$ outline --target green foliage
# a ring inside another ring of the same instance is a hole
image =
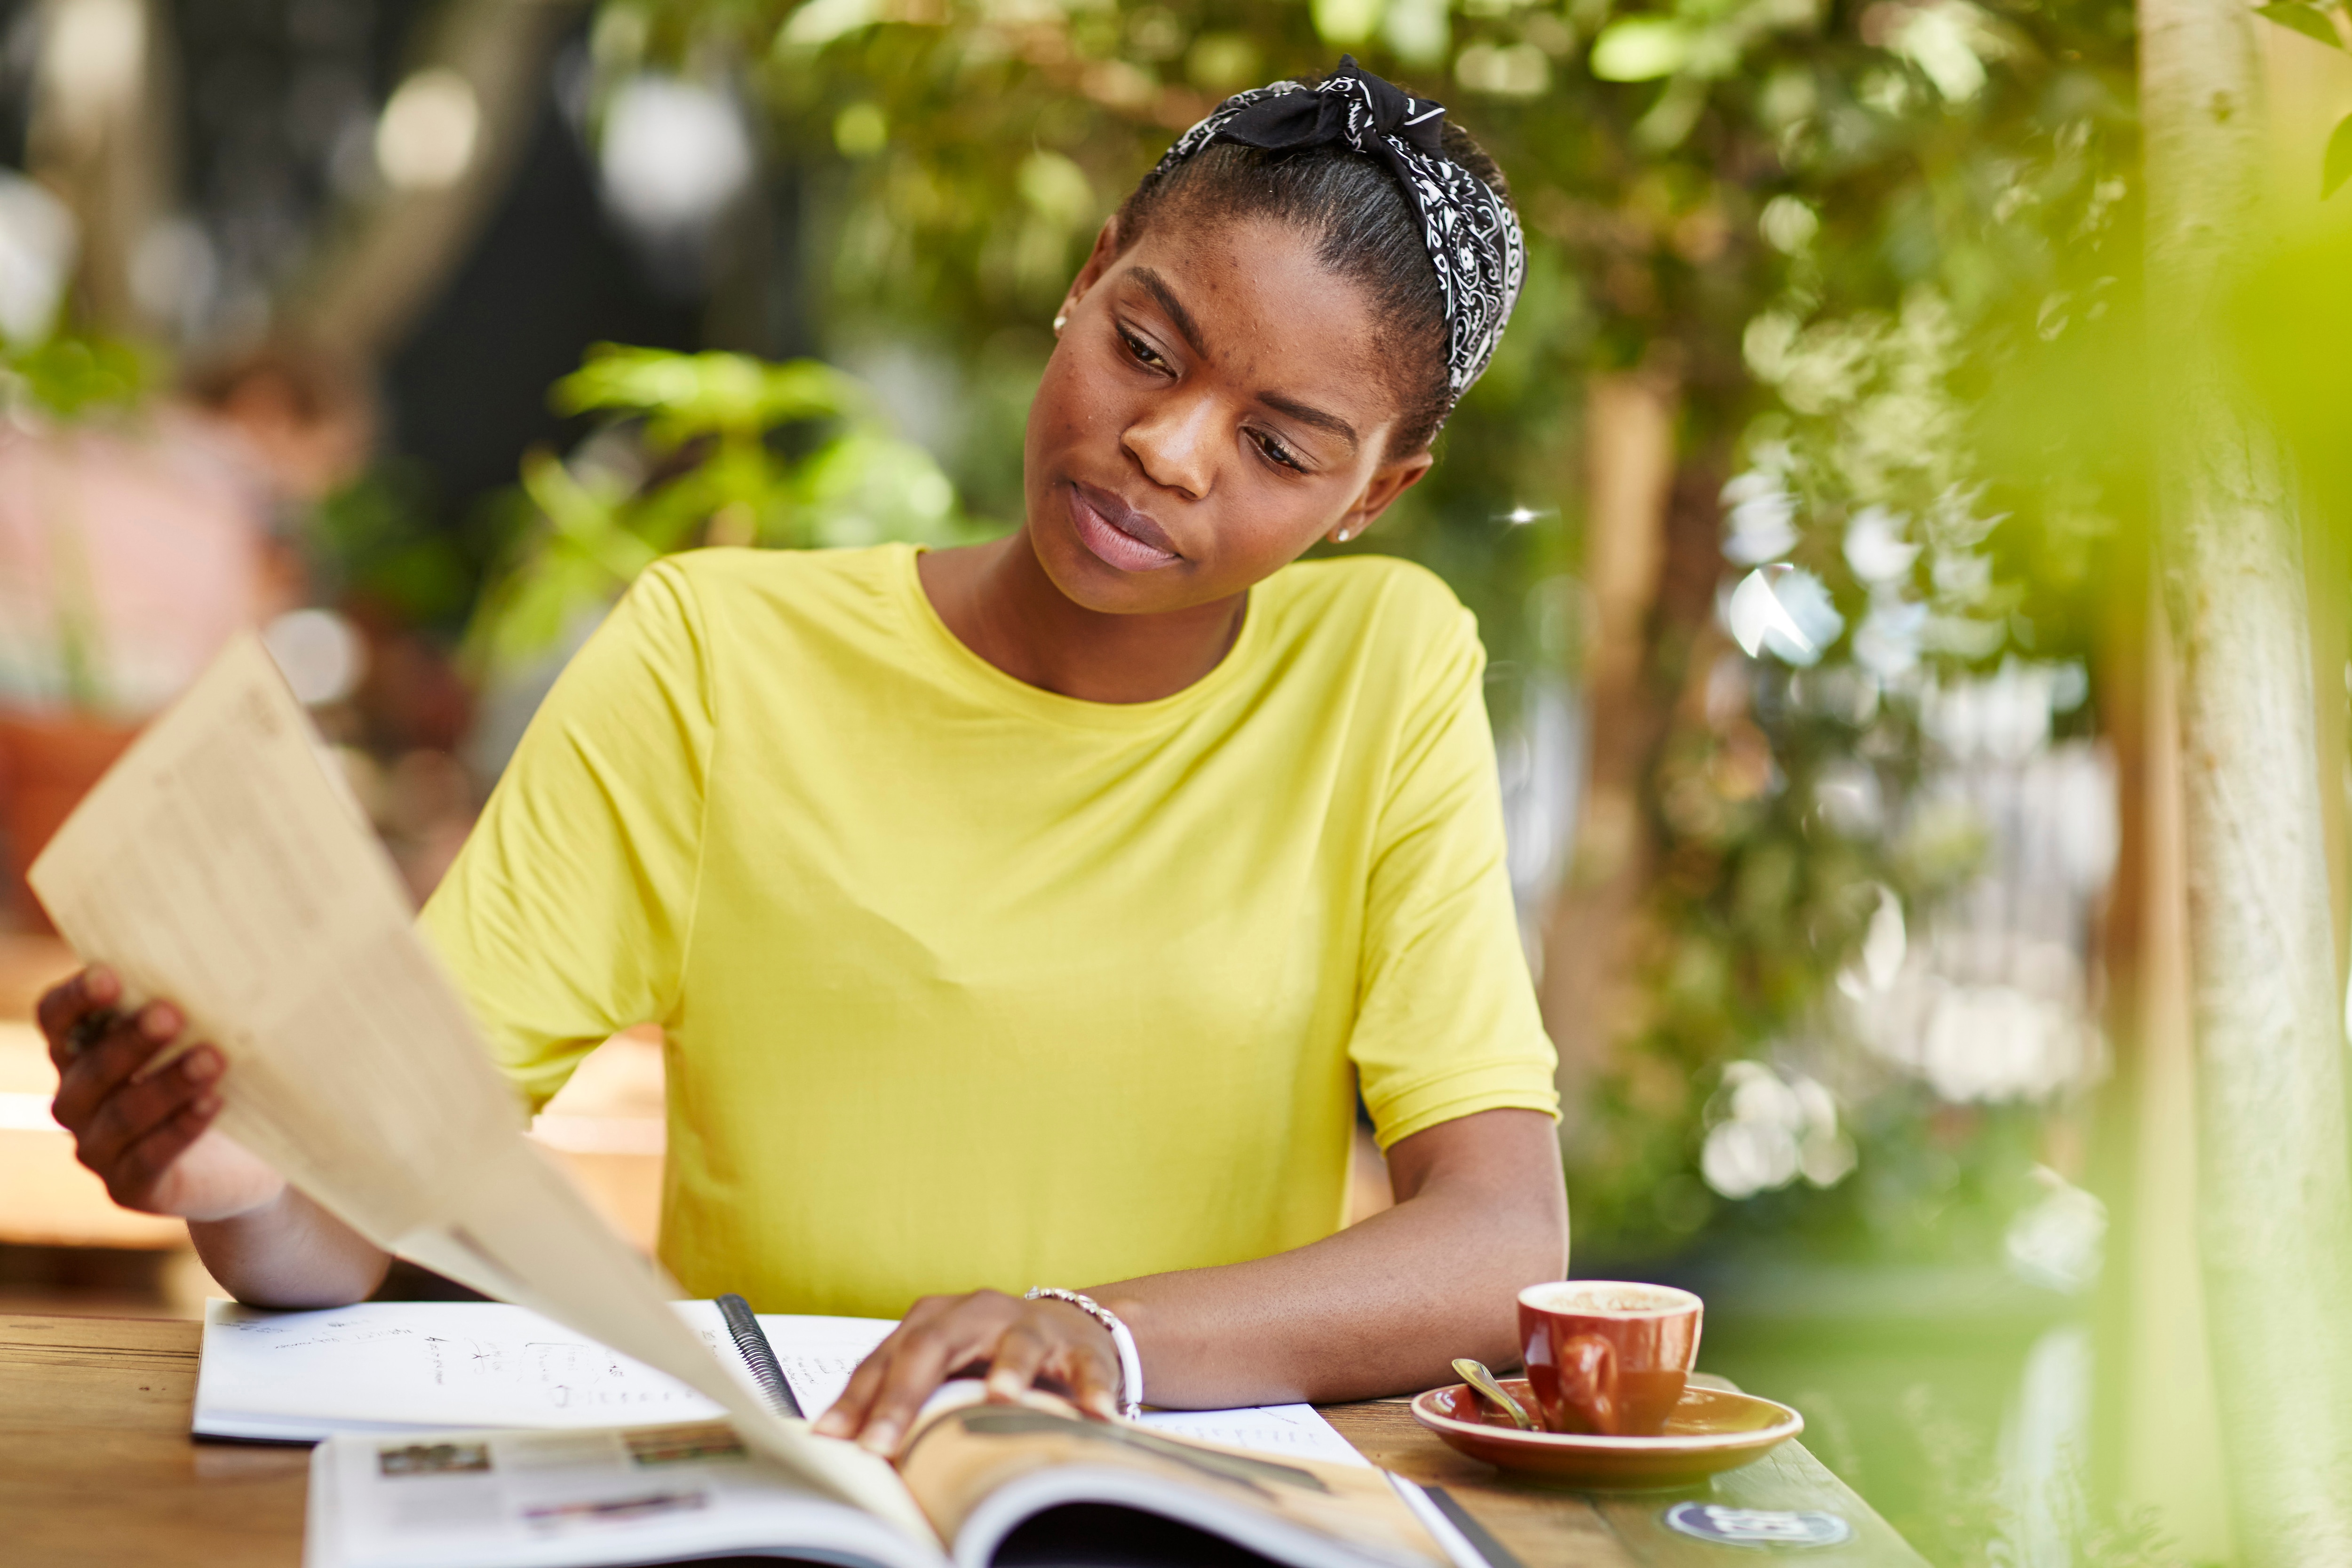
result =
[[[756,444],[772,428],[799,421],[839,417],[860,404],[856,385],[835,368],[808,359],[776,365],[729,353],[688,354],[605,344],[592,353],[582,368],[559,382],[552,395],[558,409],[568,414],[620,412],[645,416],[646,437],[662,449],[673,450],[698,437],[715,436],[738,447]]]
[[[0,345],[0,398],[54,418],[69,421],[109,412],[122,412],[139,406],[153,382],[152,369],[139,350],[130,344],[106,338],[60,333],[29,345]]]
[[[986,531],[958,510],[954,489],[926,452],[897,436],[863,386],[836,369],[810,360],[772,365],[742,355],[600,345],[554,389],[554,403],[565,413],[603,416],[608,424],[567,462],[541,450],[524,458],[520,490],[530,518],[508,565],[487,591],[467,636],[470,659],[488,669],[530,662],[556,646],[580,616],[610,602],[655,558],[695,543],[777,546],[845,546],[902,539],[944,545]]]
[[[2255,7],[2256,14],[2322,44],[2341,49],[2345,47],[2321,7],[2294,0],[2273,0],[2273,3]]]
[[[455,635],[471,608],[477,586],[497,552],[489,519],[476,518],[466,527],[452,528],[436,516],[428,480],[421,466],[395,461],[373,468],[318,504],[304,537],[322,591],[387,612],[402,625]]]
[[[1927,1559],[1946,1568],[2015,1568],[2019,1563],[2051,1560],[2042,1553],[2055,1547],[2058,1560],[2080,1568],[2189,1568],[2156,1509],[2095,1502],[2086,1480],[2084,1455],[2063,1452],[2057,1473],[2043,1479],[2054,1539],[2029,1544],[2015,1499],[2000,1484],[2000,1469],[1981,1436],[1927,1384],[1907,1386],[1901,1396],[1906,1452],[1874,1452],[1865,1462],[1870,1470],[1908,1469],[1920,1482],[1916,1502],[1890,1515],[1889,1522]]]
[[[2323,45],[2341,50],[2352,50],[2352,25],[2342,4],[2324,6],[2297,0],[2273,0],[2255,8],[2255,14]],[[2352,117],[2346,117],[2333,131],[2324,151],[2320,198],[2326,201],[2352,175]]]
[[[2348,116],[2336,126],[2325,148],[2320,195],[2323,201],[2332,195],[2352,174],[2352,116]]]

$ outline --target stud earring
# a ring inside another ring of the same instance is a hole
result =
[[[1343,526],[1334,532],[1334,542],[1346,542],[1353,537],[1354,531]]]
[[[1066,312],[1056,314],[1053,321],[1052,327],[1056,335],[1060,334],[1066,326],[1067,319]]]

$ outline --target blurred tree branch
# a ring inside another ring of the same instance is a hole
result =
[[[79,289],[81,316],[89,328],[122,335],[149,326],[131,282],[133,255],[141,239],[169,205],[175,87],[159,0],[49,0],[41,21],[34,99],[27,132],[27,161],[32,173],[63,198],[80,228]]]
[[[404,88],[435,73],[451,73],[470,99],[442,111],[460,123],[436,130],[466,142],[458,167],[446,179],[426,178],[395,187],[344,219],[344,227],[331,238],[287,307],[290,319],[305,336],[366,361],[390,349],[438,293],[503,193],[545,100],[547,55],[578,0],[447,0],[420,30],[423,42]]]

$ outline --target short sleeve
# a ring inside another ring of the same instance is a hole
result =
[[[674,1005],[692,925],[714,726],[703,629],[688,582],[674,562],[651,567],[565,669],[536,715],[463,849],[425,910],[421,925],[455,975],[499,1064],[536,1110],[551,1097],[588,1051],[621,1027],[665,1017]]]
[[[1358,1015],[1349,1050],[1381,1148],[1439,1123],[1486,1110],[1516,1107],[1559,1116],[1555,1051],[1543,1028],[1517,931],[1507,872],[1496,761],[1482,687],[1485,660],[1469,612],[1449,603],[1407,708],[1379,818],[1369,880]]]

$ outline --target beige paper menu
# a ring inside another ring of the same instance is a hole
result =
[[[29,880],[59,931],[84,960],[115,968],[132,1000],[169,996],[227,1059],[219,1129],[269,1162],[307,1194],[377,1243],[494,1297],[527,1307],[677,1378],[725,1406],[743,1436],[809,1482],[928,1537],[910,1499],[886,1462],[772,1413],[720,1366],[665,1301],[677,1289],[637,1257],[523,1139],[523,1112],[439,963],[416,933],[396,874],[259,639],[247,635],[226,649],[190,690],[140,737],[34,862]]]

